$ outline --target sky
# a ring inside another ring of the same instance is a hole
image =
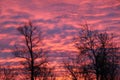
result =
[[[75,36],[77,36],[78,32],[79,31],[81,26],[80,25],[85,23],[86,21],[90,28],[91,28],[103,31],[107,31],[118,34],[119,36],[120,24],[120,0],[0,0],[0,53],[0,63],[3,64],[12,64],[16,63],[21,60],[15,58],[11,55],[11,51],[14,49],[14,45],[19,42],[20,38],[20,36],[16,29],[18,27],[22,25],[29,20],[31,21],[37,26],[41,29],[43,36],[44,49],[49,50],[50,50],[50,53],[51,59],[54,63],[61,62],[62,62],[63,58],[63,57],[67,57],[71,53],[76,51],[73,41],[72,41]]]

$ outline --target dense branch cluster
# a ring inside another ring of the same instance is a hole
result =
[[[79,53],[76,58],[72,61],[72,64],[67,63],[67,65],[65,62],[65,66],[68,71],[74,80],[80,80],[81,76],[83,79],[83,76],[85,80],[116,80],[120,80],[117,77],[120,75],[117,73],[119,69],[119,48],[115,42],[114,41],[115,37],[113,35],[106,32],[99,32],[95,30],[90,30],[87,24],[84,25],[82,25],[82,27],[77,38],[75,40],[75,45],[79,52]]]

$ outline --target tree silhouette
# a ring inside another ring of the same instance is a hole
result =
[[[66,65],[64,66],[68,68],[66,68],[70,73],[73,78],[73,80],[80,80],[78,79],[82,76],[86,80],[118,80],[120,79],[117,79],[119,68],[119,52],[119,48],[114,40],[116,38],[113,35],[106,32],[99,32],[96,30],[90,30],[87,24],[83,25],[82,25],[82,27],[77,38],[75,38],[75,45],[79,52],[79,53],[74,59],[72,62],[73,63],[67,63],[67,67]]]
[[[53,70],[47,67],[48,65],[48,63],[47,58],[45,54],[41,48],[41,39],[42,41],[41,35],[41,31],[39,30],[38,29],[36,26],[32,26],[34,25],[30,22],[29,22],[27,23],[21,27],[18,27],[17,29],[23,37],[23,42],[19,43],[16,45],[15,46],[14,54],[16,57],[24,59],[25,60],[21,62],[24,67],[25,70],[23,71],[25,71],[24,74],[27,75],[28,79],[35,80],[36,80],[37,77],[50,77],[52,73],[51,71]],[[47,76],[43,76],[44,73],[44,75],[47,74]],[[41,78],[40,80],[45,80]],[[44,68],[46,69],[43,69]]]
[[[17,76],[15,72],[15,69],[14,69],[9,66],[1,66],[0,69],[0,80],[15,80],[16,75]]]

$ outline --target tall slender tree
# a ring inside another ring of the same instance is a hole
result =
[[[14,54],[16,57],[24,59],[25,60],[21,62],[24,66],[25,72],[23,73],[30,76],[30,78],[28,77],[29,79],[34,80],[37,78],[35,77],[46,77],[50,76],[52,74],[51,69],[50,69],[47,67],[48,63],[47,59],[45,54],[41,48],[41,42],[42,38],[41,37],[41,33],[40,29],[39,29],[35,26],[31,23],[33,22],[29,22],[27,23],[22,26],[17,28],[17,29],[23,37],[22,41],[24,42],[18,43],[19,44],[15,45],[15,49]],[[47,76],[42,76],[43,74],[46,75],[47,73]],[[42,80],[42,78],[40,79]],[[49,72],[49,75],[48,74]]]

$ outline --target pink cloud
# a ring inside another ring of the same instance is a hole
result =
[[[74,37],[75,36],[76,36],[81,26],[79,25],[84,23],[86,20],[90,26],[95,29],[104,30],[108,30],[114,33],[120,34],[119,33],[120,27],[119,29],[120,23],[120,2],[119,4],[118,0],[0,0],[0,43],[3,50],[1,54],[2,56],[5,55],[8,59],[6,60],[2,58],[1,58],[0,62],[11,62],[15,63],[20,60],[18,59],[17,58],[15,62],[14,60],[9,58],[10,57],[11,57],[9,53],[10,53],[10,49],[9,49],[12,45],[12,48],[14,44],[20,40],[21,40],[21,37],[19,37],[19,34],[16,29],[19,26],[23,25],[24,23],[25,22],[30,19],[33,23],[42,29],[43,33],[43,41],[44,45],[43,48],[47,49],[45,50],[50,50],[50,55],[48,56],[58,56],[54,58],[54,59],[59,62],[59,61],[63,59],[61,58],[64,54],[64,56],[70,55],[66,53],[73,53],[77,50],[74,48],[74,44],[72,41]],[[57,62],[54,62],[55,65]],[[52,59],[49,60],[52,60],[53,58]]]

